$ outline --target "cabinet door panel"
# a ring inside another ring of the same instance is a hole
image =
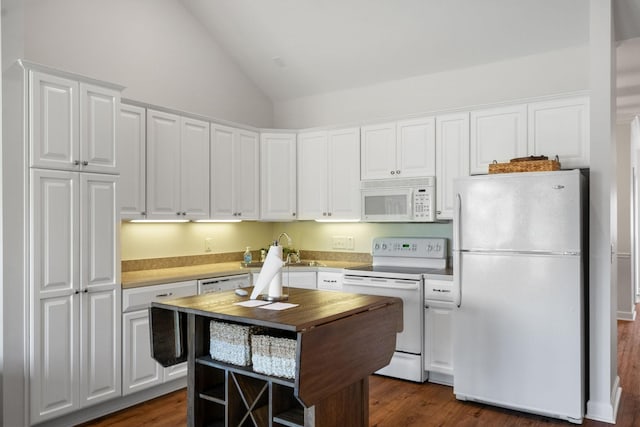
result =
[[[147,109],[147,213],[149,219],[178,219],[180,196],[180,117],[172,114]]]
[[[359,164],[360,154],[359,129],[352,128],[332,131],[328,133],[328,193],[328,209],[332,219],[360,219],[361,215],[360,175]]]
[[[236,151],[234,160],[235,174],[234,182],[236,211],[242,219],[258,219],[260,210],[259,185],[260,168],[259,147],[259,135],[254,132],[243,130],[237,130]]]
[[[390,178],[395,177],[396,163],[396,123],[388,123],[386,124],[366,126],[361,128],[361,179],[373,179]]]
[[[209,123],[198,120],[182,118],[181,123],[181,145],[180,168],[181,172],[180,185],[180,210],[186,213],[186,219],[205,219],[209,217],[209,183],[210,179],[209,172]]]
[[[489,164],[495,160],[500,163],[507,162],[513,158],[525,156],[527,152],[526,131],[526,104],[475,111],[471,112],[470,174],[487,174]]]
[[[119,92],[87,84],[80,83],[80,99],[81,104],[80,115],[81,136],[80,161],[89,163],[82,167],[82,171],[108,173],[118,173],[116,150],[117,111],[120,97]]]
[[[397,166],[396,175],[402,178],[413,177],[435,176],[435,119],[432,117],[398,122],[397,127],[398,135],[397,158]]]
[[[428,307],[425,318],[427,338],[425,341],[426,349],[425,353],[426,357],[425,362],[425,366],[426,370],[450,375],[454,374],[453,360],[452,319],[453,312],[451,308]]]
[[[120,178],[118,191],[121,219],[137,219],[144,218],[144,213],[146,209],[145,201],[146,189],[146,113],[144,108],[127,105],[121,105],[118,127],[117,163],[120,171]]]
[[[261,219],[274,220],[296,220],[296,138],[294,134],[261,134]]]
[[[159,384],[163,381],[163,368],[151,356],[148,310],[142,310],[123,314],[123,395],[125,395]]]
[[[82,255],[83,259],[82,268],[82,288],[93,288],[107,286],[111,287],[119,285],[119,245],[117,227],[119,221],[116,198],[116,177],[102,174],[88,174],[82,173],[81,177],[83,210]]]
[[[65,296],[41,299],[34,314],[34,326],[35,330],[32,361],[34,361],[32,374],[31,401],[31,422],[35,423],[77,410],[79,406],[79,391],[78,387],[79,369],[79,358],[78,327],[79,323],[78,306],[79,295],[70,294]]]
[[[211,217],[219,219],[235,219],[236,215],[234,200],[235,193],[234,182],[234,174],[235,170],[234,157],[234,135],[235,131],[233,128],[215,125],[211,126],[211,176],[210,189]]]
[[[589,167],[590,160],[589,113],[589,98],[585,96],[528,104],[528,152],[532,155],[545,155],[552,159],[558,154],[562,168],[584,168]]]
[[[78,105],[78,94],[79,86],[77,82],[59,77],[38,72],[30,71],[29,94],[29,115],[30,125],[29,130],[31,167],[38,167],[60,169],[79,169],[73,162],[80,161],[79,144]]]
[[[121,395],[121,358],[120,343],[121,317],[120,306],[117,289],[113,289],[97,292],[89,292],[83,296],[82,319],[83,330],[82,343],[82,376],[81,391],[82,401],[85,405],[98,403]]]
[[[74,172],[33,169],[31,173],[31,184],[32,222],[31,226],[32,240],[31,245],[33,290],[41,297],[48,296],[64,295],[74,290],[80,289],[79,278],[79,247],[78,243],[79,229],[79,174]]]
[[[438,219],[452,219],[455,200],[453,185],[455,178],[469,176],[469,113],[457,113],[453,114],[438,116],[436,120],[436,155],[437,215]]]
[[[329,213],[328,206],[328,195],[327,191],[328,171],[328,141],[326,132],[312,132],[299,134],[297,147],[298,155],[298,219],[303,220],[326,219]]]

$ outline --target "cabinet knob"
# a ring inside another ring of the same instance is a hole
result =
[[[395,171],[392,171],[390,172],[392,176],[393,175],[395,174]]]
[[[82,164],[84,166],[86,166],[90,163],[87,161],[83,161]]]
[[[292,216],[296,216],[296,213],[294,212],[293,211]]]
[[[396,170],[396,174],[400,174],[402,172],[400,170]]]
[[[146,216],[146,214],[147,216],[146,211],[142,211],[140,214],[143,216]]]
[[[327,213],[325,212],[324,211],[322,215],[324,216],[327,216]]]
[[[328,216],[332,216],[332,213],[330,212],[329,211]]]
[[[240,212],[238,212],[237,215],[240,216],[243,214]]]
[[[73,163],[73,165],[77,166],[80,165],[80,161],[78,160],[74,160]]]

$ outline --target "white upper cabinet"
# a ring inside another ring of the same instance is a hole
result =
[[[297,219],[296,190],[296,135],[292,133],[261,133],[260,138],[260,165],[261,211],[260,218],[264,220],[288,221]]]
[[[328,141],[327,132],[308,132],[298,134],[298,144],[297,148],[298,160],[298,219],[303,220],[326,219],[328,214]]]
[[[360,172],[359,167],[360,151],[360,133],[358,128],[349,128],[347,129],[333,130],[328,132],[328,180],[327,184],[328,192],[328,215],[330,219],[349,220],[361,219]]]
[[[80,157],[83,167],[81,171],[107,173],[118,173],[117,165],[116,142],[118,110],[120,99],[119,92],[80,82],[80,126],[81,132]]]
[[[180,206],[180,117],[174,114],[151,110],[147,110],[147,214],[150,219],[180,219],[182,213]]]
[[[180,181],[181,185],[180,194],[180,204],[183,215],[190,219],[207,219],[209,215],[209,197],[210,167],[209,159],[210,145],[210,126],[208,122],[182,117],[181,126]]]
[[[237,131],[236,148],[236,157],[234,161],[235,168],[234,173],[235,203],[237,216],[243,219],[248,219],[255,220],[260,218],[260,188],[259,184],[260,174],[260,170],[259,133],[241,129]]]
[[[432,117],[422,118],[397,122],[397,164],[396,177],[403,178],[414,177],[435,176],[435,119]]]
[[[116,151],[116,136],[118,109],[120,98],[119,90],[81,82],[67,78],[32,70],[29,73],[30,165],[32,167],[118,174]]]
[[[590,160],[589,139],[589,98],[585,96],[574,97],[528,104],[528,154],[533,155],[544,155],[552,159],[557,155],[563,169],[578,168],[584,168],[589,167]]]
[[[147,218],[152,219],[170,220],[207,219],[209,214],[209,123],[202,121],[183,117],[170,113],[148,109],[147,117]]]
[[[211,124],[211,162],[210,203],[211,219],[244,219],[255,220],[259,218],[259,136],[256,132],[219,125]]]
[[[456,113],[452,114],[436,116],[436,186],[437,210],[436,214],[438,219],[452,219],[455,202],[455,195],[453,186],[455,178],[469,176],[469,113]]]
[[[358,166],[360,155],[359,128],[350,128],[338,130],[302,133],[298,135],[298,219],[309,220],[351,220],[360,218],[360,175]]]
[[[499,163],[508,162],[511,158],[527,156],[527,109],[526,104],[471,111],[470,158],[470,174],[488,174],[488,165],[495,160]]]
[[[435,176],[435,121],[433,117],[428,117],[397,122],[366,126],[362,127],[361,159],[361,176],[363,180],[372,179],[404,178],[430,176]]]
[[[382,179],[395,177],[396,173],[396,122],[383,124],[364,126],[361,129],[361,177],[363,180],[370,179]]]
[[[146,135],[146,112],[144,108],[125,104],[121,104],[118,128],[118,138],[117,143],[118,163],[120,171],[119,196],[121,219],[127,220],[144,218],[146,214]]]

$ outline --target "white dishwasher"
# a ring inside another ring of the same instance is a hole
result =
[[[251,286],[249,273],[235,275],[215,277],[213,278],[198,280],[198,294],[203,294],[226,290],[231,290],[239,288],[246,288]]]

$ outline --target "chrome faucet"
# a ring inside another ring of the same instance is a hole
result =
[[[285,232],[282,232],[274,243],[275,246],[279,245],[281,239],[284,235],[287,239],[287,245],[290,246],[291,246],[292,242],[292,240],[289,235]]]
[[[282,237],[286,237],[287,239],[287,245],[289,248],[292,244],[292,240],[290,236],[285,232],[282,232],[279,236],[277,240],[274,241],[274,246],[278,246]],[[295,262],[299,262],[299,255],[288,252],[284,264],[289,264],[291,261],[291,254],[296,255],[295,260]]]

